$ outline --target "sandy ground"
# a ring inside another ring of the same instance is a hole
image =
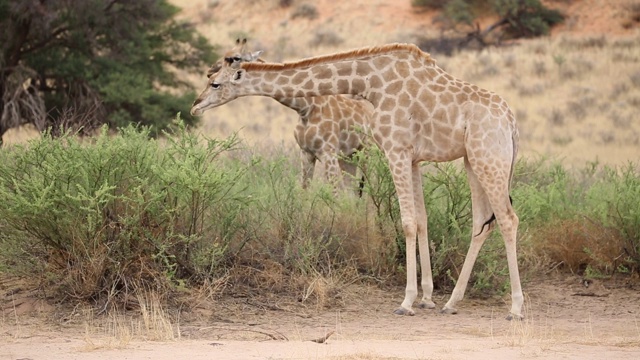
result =
[[[55,309],[30,302],[32,309],[40,307],[43,311],[22,311],[28,302],[15,293],[9,298],[6,285],[2,290],[4,315],[0,324],[0,359],[248,359],[554,359],[640,359],[640,284],[626,280],[584,283],[577,277],[554,277],[544,281],[530,281],[525,284],[527,318],[520,323],[503,320],[509,304],[501,299],[466,299],[459,305],[459,314],[446,316],[432,310],[419,310],[414,317],[400,317],[390,314],[401,298],[402,289],[381,289],[354,285],[342,294],[338,304],[321,310],[310,308],[287,298],[261,300],[241,296],[222,299],[211,309],[192,312],[183,316],[179,324],[174,324],[176,339],[167,341],[151,341],[139,336],[126,337],[98,329],[95,321],[89,327],[86,322],[59,315],[53,316]],[[445,294],[437,294],[436,300],[441,306],[446,300]],[[327,335],[331,334],[323,344],[314,341]]]

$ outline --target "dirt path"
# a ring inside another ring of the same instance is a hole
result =
[[[588,287],[576,277],[527,283],[526,321],[510,322],[503,320],[509,305],[499,299],[483,300],[466,299],[460,306],[458,315],[446,316],[434,311],[421,310],[413,317],[392,316],[391,311],[401,297],[401,293],[369,288],[353,288],[343,300],[351,303],[318,312],[289,302],[256,302],[249,298],[226,299],[213,311],[194,312],[173,329],[181,336],[171,341],[143,341],[140,336],[120,334],[78,320],[59,318],[53,322],[51,316],[28,314],[13,316],[6,310],[0,324],[0,359],[192,359],[468,359],[640,359],[640,292],[638,286],[623,282],[591,282]],[[312,342],[327,335],[331,334],[324,343]],[[444,304],[446,296],[436,298],[437,304]],[[6,298],[2,308],[8,308]]]

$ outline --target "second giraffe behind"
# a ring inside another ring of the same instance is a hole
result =
[[[302,97],[295,98],[280,96],[276,94],[272,98],[287,107],[297,112],[300,117],[293,134],[302,152],[302,187],[307,188],[313,178],[316,162],[319,161],[324,167],[325,178],[331,183],[335,190],[342,189],[353,189],[352,180],[356,177],[357,167],[353,162],[354,154],[364,148],[366,133],[369,121],[373,113],[373,105],[364,99],[357,99],[349,95]],[[215,64],[208,70],[207,77],[214,75],[221,69],[225,61],[235,66],[243,62],[258,62],[265,63],[259,57],[263,51],[251,52],[247,50],[246,39],[237,39],[235,47],[229,51]],[[364,174],[357,190],[361,197],[364,180]]]
[[[412,44],[388,44],[281,64],[257,63],[228,63],[216,74],[210,77],[206,87],[192,105],[191,114],[197,115],[208,109],[222,105],[238,97],[251,95],[297,97],[349,94],[362,97],[372,103],[375,111],[370,122],[371,134],[387,158],[398,196],[404,234],[406,240],[407,282],[404,300],[394,313],[400,315],[414,315],[413,305],[418,295],[416,239],[420,250],[423,295],[418,307],[435,308],[432,298],[433,285],[427,233],[427,218],[419,163],[423,161],[443,162],[463,158],[470,186],[473,220],[471,244],[454,290],[441,312],[452,314],[457,312],[456,305],[463,297],[480,248],[497,223],[504,238],[510,277],[512,304],[507,319],[522,319],[523,296],[517,262],[516,239],[519,220],[511,204],[509,193],[518,147],[518,132],[514,115],[504,99],[494,93],[453,77],[437,66],[431,57]]]

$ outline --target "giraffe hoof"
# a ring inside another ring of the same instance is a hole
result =
[[[435,303],[432,301],[422,300],[418,305],[419,308],[422,309],[435,309]]]
[[[511,313],[506,316],[506,320],[511,321],[520,321],[524,320],[524,316],[520,314],[515,314]]]
[[[394,312],[395,315],[406,316],[414,316],[415,314],[415,312],[413,310],[404,308],[402,307],[398,307]]]
[[[441,314],[445,314],[450,315],[457,314],[457,310],[458,309],[445,307],[441,310]]]

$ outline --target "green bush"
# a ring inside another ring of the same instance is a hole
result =
[[[619,243],[620,248],[615,252],[611,271],[638,272],[640,268],[640,202],[640,172],[636,165],[629,163],[626,167],[616,168],[605,167],[595,183],[586,190],[585,197],[591,210],[585,215],[591,217],[603,227],[614,232]]]
[[[579,171],[570,172],[559,164],[545,160],[535,161],[519,161],[516,173],[516,185],[512,193],[515,199],[521,199],[515,205],[521,221],[520,232],[534,234],[533,245],[539,256],[548,258],[554,266],[558,265],[578,274],[590,276],[610,276],[616,273],[638,272],[640,264],[639,258],[640,232],[640,206],[636,200],[640,191],[640,175],[636,166],[632,165],[622,168],[615,168],[591,163]]]
[[[105,307],[124,305],[129,294],[143,287],[169,296],[174,290],[189,289],[227,277],[235,286],[227,291],[249,288],[260,292],[296,294],[304,300],[314,291],[318,302],[342,288],[338,281],[317,282],[319,278],[353,282],[361,278],[394,285],[404,285],[405,244],[396,194],[386,160],[378,148],[366,149],[357,159],[365,179],[362,199],[350,193],[335,195],[329,185],[316,180],[308,190],[301,189],[298,168],[290,153],[280,150],[260,151],[240,147],[235,137],[224,140],[200,139],[180,126],[164,140],[149,139],[148,129],[125,128],[110,136],[105,128],[97,137],[83,140],[69,134],[58,139],[46,136],[25,146],[16,146],[0,151],[0,271],[38,279],[44,288],[54,288],[59,299],[70,297],[82,301],[94,301]],[[520,268],[524,278],[552,267],[590,277],[639,272],[640,264],[640,175],[635,165],[619,168],[589,164],[584,169],[570,170],[549,159],[521,160],[517,162],[511,194],[521,224],[518,232]],[[472,225],[470,195],[466,174],[460,163],[428,165],[424,166],[424,191],[435,289],[449,291],[455,282],[469,246]],[[469,295],[482,296],[504,293],[508,288],[508,275],[504,244],[496,230],[482,248],[470,280]],[[318,294],[321,282],[328,293]]]
[[[233,137],[224,141],[208,140],[205,146],[181,127],[177,133],[168,137],[168,144],[164,146],[149,138],[148,130],[129,127],[121,130],[118,135],[109,136],[106,129],[89,144],[71,136],[56,139],[47,136],[26,146],[15,147],[0,153],[0,213],[5,227],[12,230],[2,238],[1,261],[11,272],[32,277],[36,276],[56,287],[59,292],[80,300],[94,299],[109,302],[115,297],[133,291],[140,286],[161,290],[169,290],[190,280],[212,276],[224,259],[228,242],[243,225],[239,212],[250,203],[235,184],[247,167],[232,169],[218,167],[215,163],[222,154],[234,148],[236,141]]]

